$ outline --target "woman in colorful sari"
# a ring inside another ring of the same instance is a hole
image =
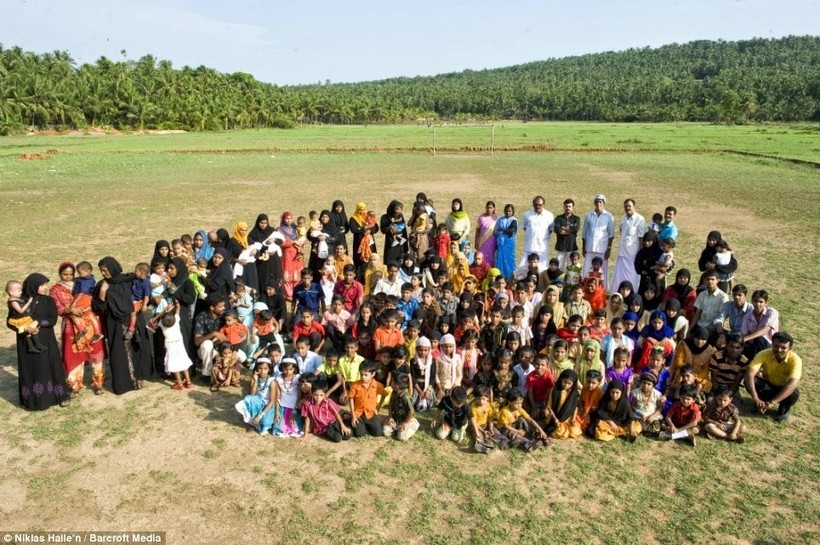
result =
[[[518,220],[514,217],[515,211],[513,204],[506,204],[504,210],[505,215],[496,222],[495,230],[496,242],[496,249],[495,266],[500,270],[502,275],[507,279],[511,278],[516,268],[516,240],[518,228]]]
[[[348,222],[349,231],[353,234],[352,251],[353,261],[356,268],[357,279],[362,282],[364,278],[364,270],[370,259],[371,255],[377,252],[374,237],[379,228],[375,221],[368,223],[367,208],[366,202],[357,202],[354,214],[352,214]]]
[[[455,198],[452,202],[451,212],[447,217],[445,222],[452,241],[460,241],[468,236],[471,228],[469,216],[463,209],[463,204],[460,198]]]
[[[496,240],[495,233],[495,227],[499,217],[495,213],[495,204],[493,200],[486,203],[485,213],[479,216],[477,220],[476,239],[476,250],[484,255],[484,261],[492,268],[495,264]]]
[[[21,333],[15,329],[17,344],[18,383],[20,404],[27,410],[43,410],[57,404],[64,407],[69,405],[69,392],[66,386],[66,376],[60,360],[60,352],[53,330],[58,316],[54,302],[48,295],[48,278],[38,273],[33,273],[27,277],[23,283],[23,294],[33,301],[30,307],[30,315],[39,327],[39,340],[46,349],[35,353],[29,351],[26,346],[26,333]]]
[[[305,265],[303,254],[299,249],[296,242],[298,238],[298,234],[295,226],[293,223],[293,216],[291,212],[285,211],[281,217],[280,224],[277,230],[285,237],[281,244],[282,253],[283,275],[282,283],[285,296],[288,302],[292,301],[293,289],[301,280],[300,274]]]
[[[104,393],[104,365],[105,351],[102,339],[89,345],[86,350],[77,350],[73,345],[73,340],[77,332],[70,316],[79,315],[81,311],[70,308],[73,300],[72,290],[74,285],[75,267],[71,262],[63,262],[58,269],[60,281],[50,289],[50,295],[56,307],[58,315],[62,317],[61,338],[63,368],[67,375],[67,382],[72,399],[83,389],[85,364],[90,364],[92,369],[92,388],[95,394],[99,395]],[[101,333],[99,319],[93,321],[95,325],[94,334]]]

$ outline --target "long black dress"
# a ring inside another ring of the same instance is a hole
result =
[[[40,324],[39,341],[47,349],[40,353],[28,353],[25,334],[17,334],[17,352],[19,395],[21,406],[28,410],[42,410],[69,400],[69,392],[66,383],[66,377],[61,358],[61,353],[53,330],[58,316],[56,307],[52,299],[47,295],[37,294],[38,288],[49,281],[43,274],[33,273],[26,278],[23,284],[23,291],[26,296],[34,299],[31,308],[31,317]]]
[[[265,288],[274,276],[281,281],[281,257],[277,255],[279,272],[277,269],[277,260],[271,261],[271,255],[268,251],[268,246],[263,243],[271,236],[274,231],[273,227],[270,225],[268,215],[264,214],[259,214],[254,227],[248,235],[248,239],[249,243],[259,243],[263,245],[256,257],[256,265],[260,294],[264,293]],[[267,227],[261,227],[259,223],[263,221],[268,222]]]
[[[401,211],[402,203],[394,200],[389,205],[387,211],[380,219],[380,230],[385,235],[384,250],[384,264],[387,265],[393,262],[400,263],[404,254],[408,252],[409,247],[408,242],[406,221]],[[394,229],[390,229],[392,225]]]
[[[121,265],[114,257],[107,256],[98,262],[98,267],[105,267],[112,277],[104,281],[109,285],[103,301],[99,289],[104,283],[99,283],[93,301],[93,309],[103,318],[112,380],[112,388],[115,394],[120,395],[137,388],[137,381],[144,380],[151,375],[151,348],[142,316],[138,312],[136,326],[131,339],[126,338],[133,309],[131,298],[131,285],[134,278],[134,274],[123,274]]]

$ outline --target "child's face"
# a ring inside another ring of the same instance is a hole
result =
[[[563,378],[565,379],[561,379],[560,383],[561,389],[566,391],[570,390],[575,387],[575,381],[572,381],[574,380],[567,378]]]
[[[334,355],[331,355],[326,357],[326,362],[327,366],[332,368],[336,366],[338,362],[338,357]]]
[[[482,372],[486,374],[488,374],[492,371],[493,365],[492,361],[488,360],[483,360],[481,366]]]
[[[312,282],[312,276],[310,275],[303,275],[301,278],[302,285],[307,288],[308,286],[309,288]]]
[[[509,409],[514,412],[517,411],[521,410],[523,402],[523,400],[521,399],[515,399],[517,400],[510,401],[508,405]]]
[[[659,331],[663,328],[663,320],[659,318],[655,318],[650,321],[650,322],[653,328]]]
[[[597,287],[597,282],[593,281],[591,281],[587,283],[586,290],[588,293],[593,293],[596,291]]]
[[[225,317],[225,322],[226,326],[231,326],[237,323],[237,319],[233,315],[229,315]]]
[[[441,333],[443,335],[448,333],[450,329],[450,325],[449,322],[444,322],[439,325],[439,330]]]
[[[428,293],[423,293],[422,296],[423,303],[426,305],[431,305],[433,301],[433,297],[432,294]]]
[[[220,354],[223,359],[229,359],[232,357],[233,353],[231,347],[227,347],[222,350]]]
[[[556,361],[563,361],[566,356],[566,352],[567,352],[566,348],[563,346],[558,346],[553,349],[553,356]]]
[[[614,401],[619,401],[622,396],[622,391],[617,389],[613,389],[610,393],[610,399]]]
[[[597,378],[587,378],[586,381],[586,387],[591,390],[597,389],[600,385],[600,380]]]
[[[422,346],[417,346],[416,351],[417,357],[421,360],[425,360],[430,352],[431,348],[430,347]]]
[[[268,375],[270,371],[270,367],[269,366],[266,362],[262,362],[257,365],[255,369],[260,377],[263,378],[267,378]]]
[[[640,383],[640,388],[643,394],[650,394],[654,387],[654,384],[650,381],[646,380],[642,380]]]
[[[158,254],[163,257],[167,257],[168,256],[170,252],[170,248],[166,246],[163,246],[158,249]]]
[[[695,380],[695,376],[692,372],[687,372],[682,374],[682,382],[686,384],[694,384]]]
[[[598,328],[604,328],[606,323],[606,316],[597,316],[594,318],[595,324]]]
[[[617,338],[623,335],[624,331],[624,327],[623,323],[617,323],[611,327],[612,336]]]
[[[507,343],[507,348],[513,352],[517,351],[520,346],[520,340],[516,339],[512,340],[508,340]]]
[[[301,320],[302,322],[305,326],[309,326],[311,325],[313,320],[313,316],[312,312],[307,311],[309,312],[303,312],[301,316]]]
[[[307,355],[309,348],[309,344],[304,342],[300,342],[302,343],[297,343],[295,347],[296,351],[299,355],[303,357]]]
[[[182,244],[180,243],[181,244],[176,244],[173,246],[173,250],[174,256],[178,257],[182,255],[184,248]]]
[[[380,361],[385,368],[388,364],[389,364],[391,359],[391,355],[389,351],[382,351],[378,356]]]
[[[153,270],[154,274],[161,276],[165,274],[165,264],[156,264]],[[220,263],[222,258],[220,254],[214,254],[214,261],[215,265],[219,265],[216,260],[218,256],[220,260]],[[83,271],[78,271],[78,276],[87,276],[87,271],[84,275]]]
[[[18,283],[14,283],[9,285],[6,291],[9,296],[15,298],[20,298],[22,294],[22,284]]]
[[[693,404],[695,400],[694,398],[690,396],[685,395],[680,397],[680,402],[683,407],[689,407]]]
[[[571,256],[570,261],[571,265],[576,266],[578,265],[580,261],[580,257],[576,255],[572,255],[574,256]]]
[[[589,330],[585,329],[579,332],[579,342],[584,343],[592,338]]]
[[[574,322],[569,322],[566,327],[569,331],[575,334],[577,334],[581,326],[581,323],[576,321],[572,321]]]
[[[374,373],[370,371],[361,371],[360,375],[361,377],[362,383],[366,385],[370,383],[373,379],[374,377]]]
[[[535,373],[539,376],[544,376],[547,372],[548,366],[546,361],[542,359],[537,359],[534,364]]]
[[[445,300],[449,300],[451,298],[453,294],[452,290],[447,289],[449,290],[443,290],[443,297]]]
[[[391,330],[395,328],[397,324],[397,320],[392,318],[385,320],[385,325],[388,330]]]
[[[633,320],[625,320],[624,322],[625,330],[628,331],[632,331],[636,326],[636,322]]]
[[[628,356],[622,355],[620,355],[614,359],[615,367],[619,369],[625,368],[627,365],[628,360]]]
[[[450,343],[446,343],[448,344],[441,344],[441,348],[444,354],[448,356],[450,356],[454,353],[455,349],[455,345]]]
[[[665,357],[663,352],[659,353],[653,353],[651,358],[652,364],[653,369],[660,369],[664,366],[665,362]]]
[[[516,325],[520,324],[524,317],[524,314],[519,312],[517,312],[512,315],[513,321]]]
[[[583,299],[583,290],[581,289],[573,289],[571,296],[573,302],[578,303]]]
[[[585,357],[588,361],[592,361],[595,357],[597,351],[593,348],[586,348],[584,354],[585,352]]]
[[[410,280],[410,284],[413,286],[414,290],[420,286],[421,284],[421,280],[419,276],[415,275],[413,276],[412,276]]]
[[[144,270],[140,269],[135,269],[134,273],[136,278],[138,279],[142,279],[146,278],[146,274],[145,274]]]
[[[732,398],[730,396],[721,394],[716,396],[715,400],[717,407],[722,408],[720,409],[727,407],[732,402]]]
[[[405,331],[405,337],[412,339],[416,338],[419,333],[419,331],[417,328],[408,326]]]
[[[336,314],[340,313],[343,307],[343,305],[342,301],[336,300],[331,304],[331,308],[332,312]]]
[[[292,364],[288,364],[282,367],[282,375],[288,377],[294,375],[296,371],[296,367]]]
[[[242,287],[238,287],[237,286],[236,291],[237,296],[242,297],[244,297],[246,293],[246,288]]]
[[[552,262],[550,262],[548,266],[548,268],[549,270],[554,272],[555,271],[558,269],[558,265],[556,263]]]
[[[335,267],[335,257],[331,255],[327,257],[325,263],[325,267],[331,266]]]
[[[597,262],[593,262],[595,263],[592,263],[592,271],[598,273],[596,272],[600,272],[600,271],[602,264]]]
[[[326,392],[323,390],[319,389],[312,392],[312,396],[314,404],[318,405],[322,403],[326,396]]]
[[[483,395],[477,398],[477,399],[479,406],[484,407],[488,405],[490,401],[489,396]]]
[[[358,343],[349,343],[345,345],[345,350],[346,356],[350,359],[354,358],[356,356],[358,348]]]
[[[407,302],[411,299],[412,294],[411,290],[401,291],[402,301]]]
[[[452,242],[449,247],[450,252],[453,254],[454,254],[458,253],[459,249],[458,248],[458,243],[456,242]]]
[[[493,326],[497,326],[501,321],[502,316],[500,312],[493,312],[491,315],[491,322]]]
[[[508,371],[510,367],[512,362],[511,358],[505,357],[500,359],[498,364],[499,368],[499,370],[503,372],[507,372]]]

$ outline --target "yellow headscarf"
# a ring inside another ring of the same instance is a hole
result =
[[[362,202],[358,202],[356,205],[355,212],[351,217],[358,223],[360,227],[364,227],[367,219],[367,207],[366,203]]]
[[[240,222],[235,226],[233,234],[233,238],[237,240],[244,250],[248,247],[248,241],[247,237],[248,233],[248,224],[245,222]],[[239,231],[244,230],[244,234]]]

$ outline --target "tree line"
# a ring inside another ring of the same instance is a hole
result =
[[[0,45],[0,134],[43,128],[67,129],[100,126],[126,130],[156,129],[225,130],[238,128],[289,127],[304,123],[360,124],[476,119],[574,120],[620,122],[705,121],[731,123],[766,121],[820,121],[820,36],[791,36],[783,38],[734,41],[705,41],[553,59],[503,68],[355,83],[282,86],[263,83],[246,73],[225,74],[206,67],[174,69],[171,62],[147,55],[137,60],[114,61],[103,56],[93,64],[77,66],[67,51],[38,54]]]

